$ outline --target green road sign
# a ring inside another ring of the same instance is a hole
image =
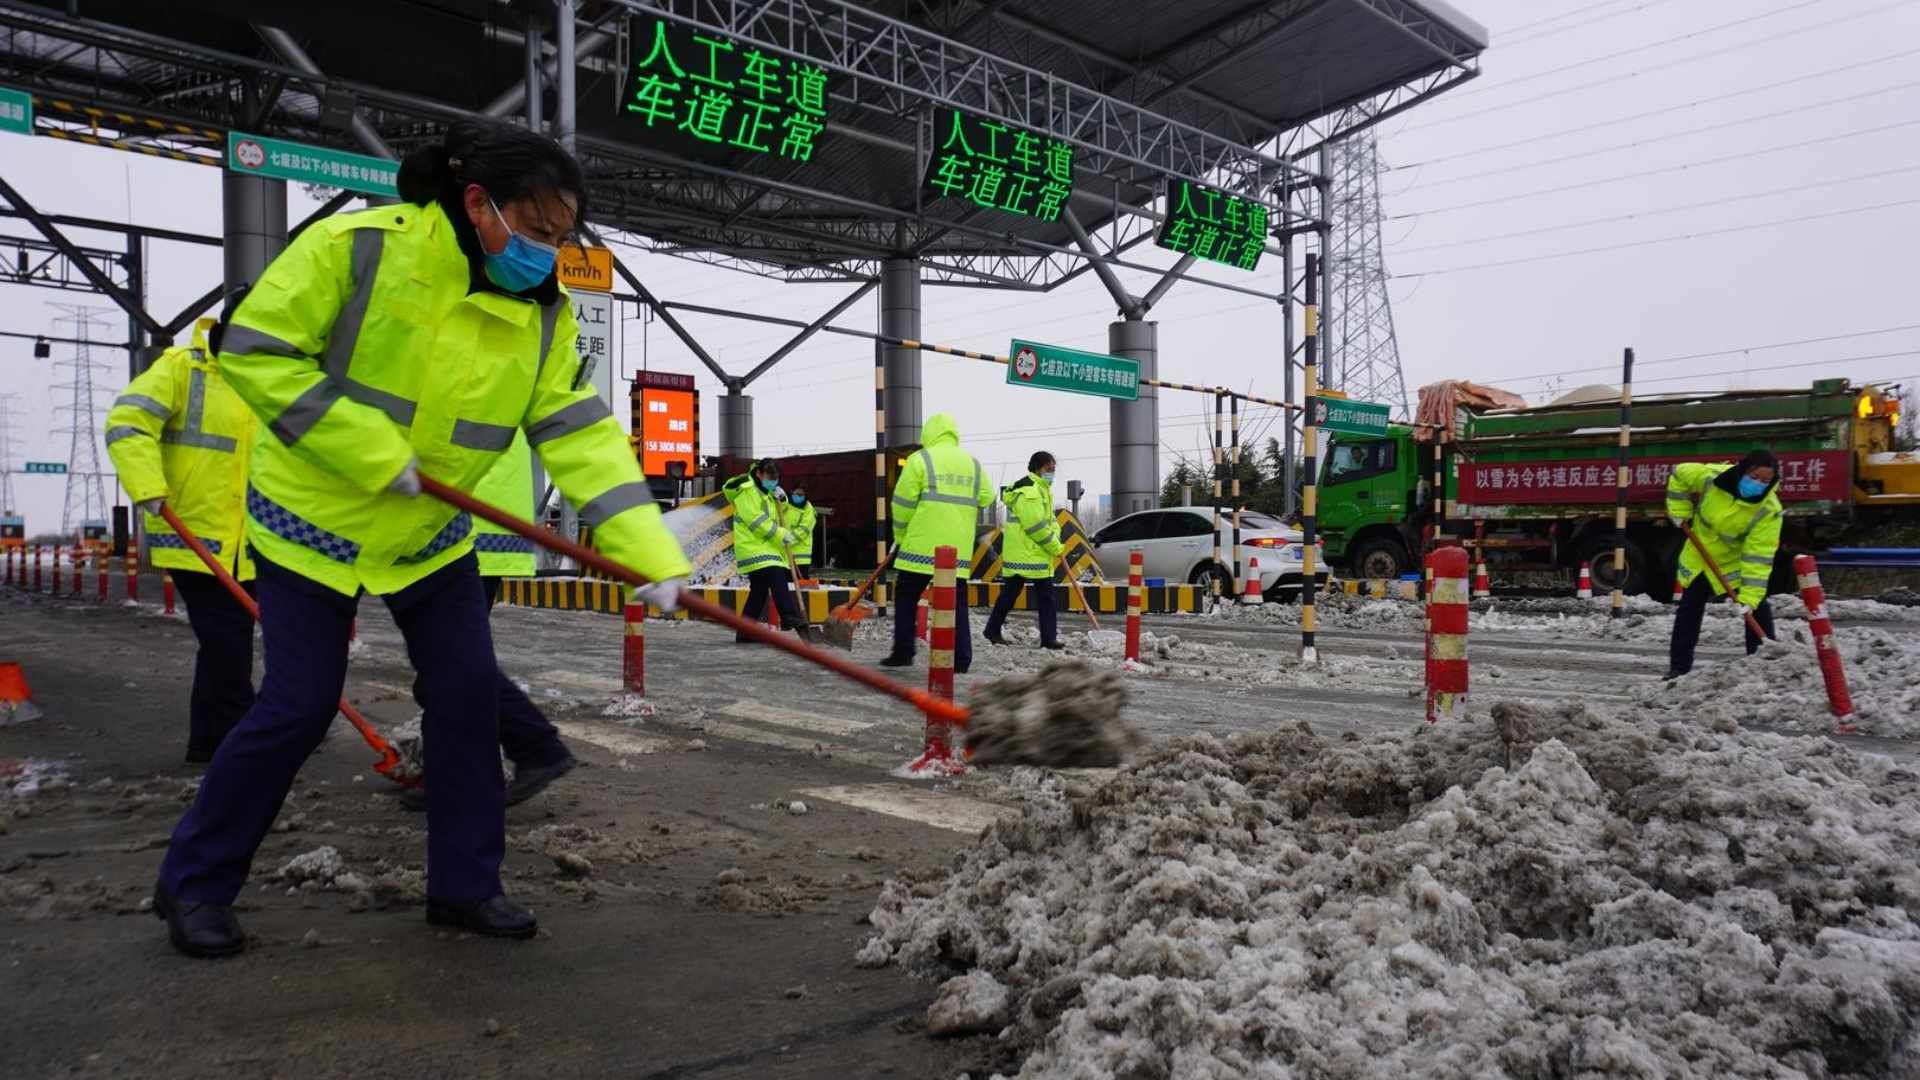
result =
[[[68,467],[66,463],[43,462],[29,462],[25,463],[24,472],[28,474],[49,474],[58,475],[67,473]]]
[[[0,131],[31,135],[33,122],[33,107],[31,95],[26,92],[0,86]]]
[[[1335,398],[1317,397],[1308,400],[1308,423],[1329,432],[1363,435],[1386,435],[1389,425],[1390,407],[1385,404]]]
[[[1247,270],[1256,269],[1267,240],[1269,213],[1265,206],[1222,191],[1176,178],[1168,178],[1165,191],[1168,212],[1155,237],[1157,246]]]
[[[1073,145],[1063,140],[949,108],[935,110],[932,152],[922,181],[925,192],[932,198],[950,197],[968,200],[976,205],[1051,222],[1057,220],[1073,190]]]
[[[233,171],[285,180],[330,186],[373,195],[397,196],[396,177],[399,163],[391,160],[240,132],[229,132],[226,166]]]
[[[828,120],[827,72],[817,64],[770,53],[753,44],[661,19],[637,14],[628,19],[631,61],[626,72],[617,125],[642,141],[694,157],[724,159],[744,152],[808,163]]]
[[[1008,384],[1136,401],[1139,387],[1139,364],[1135,360],[1029,342],[1016,339],[1011,343],[1006,380]]]

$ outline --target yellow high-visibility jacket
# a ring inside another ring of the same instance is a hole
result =
[[[1682,463],[1675,466],[1666,491],[1666,514],[1677,523],[1687,523],[1710,554],[1740,603],[1753,608],[1765,598],[1779,542],[1783,509],[1776,482],[1758,502],[1747,502],[1713,482],[1733,466],[1729,464]],[[1706,567],[1691,543],[1682,546],[1677,577],[1684,588]],[[1716,595],[1723,592],[1709,574],[1709,586]]]
[[[978,461],[960,448],[958,428],[949,414],[937,412],[923,425],[923,446],[908,459],[892,492],[891,510],[898,545],[895,568],[931,576],[937,546],[955,547],[959,579],[965,580],[970,566],[979,512],[993,502],[993,492]]]
[[[532,453],[524,432],[516,430],[513,441],[475,488],[474,495],[523,519],[533,518],[535,497],[532,486]],[[484,576],[506,577],[510,576],[529,577],[536,573],[536,555],[533,542],[482,519],[474,519],[474,546],[480,574]]]
[[[783,528],[779,519],[779,509],[772,495],[763,491],[749,472],[733,478],[723,484],[722,493],[734,509],[733,525],[734,557],[738,572],[743,575],[759,570],[787,566],[786,555],[781,543]]]
[[[1002,570],[1004,576],[1051,581],[1054,563],[1064,550],[1053,505],[1050,482],[1035,473],[1029,473],[1026,477],[1002,489],[1002,500],[1009,509],[1009,520],[1002,532]]]
[[[197,329],[192,346],[167,349],[116,400],[107,417],[104,441],[123,487],[134,503],[161,498],[238,580],[250,580],[255,572],[246,544],[245,495],[248,471],[258,425],[253,414],[222,377],[220,366],[207,350],[205,329]],[[178,572],[210,572],[161,516],[144,515],[145,534],[154,565]]]
[[[264,558],[344,593],[396,591],[462,557],[474,547],[472,517],[428,496],[409,498],[384,491],[414,456],[423,473],[462,490],[474,491],[521,431],[607,554],[655,580],[686,575],[691,566],[666,528],[617,421],[592,388],[577,385],[576,324],[564,289],[547,305],[478,288],[452,222],[438,204],[402,204],[337,215],[309,227],[269,266],[236,311],[222,341],[221,367],[230,384],[264,422],[247,495],[250,539]]]
[[[797,537],[791,549],[797,567],[809,568],[813,560],[813,536],[817,521],[817,512],[810,500],[803,506],[796,508],[789,503],[785,505],[785,524]]]

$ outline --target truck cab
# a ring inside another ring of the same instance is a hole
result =
[[[1421,463],[1432,459],[1412,438],[1412,428],[1393,423],[1385,437],[1337,435],[1328,438],[1320,469],[1318,500],[1318,533],[1324,540],[1329,561],[1357,579],[1396,578],[1415,569],[1419,523],[1425,519],[1429,484],[1422,479]]]

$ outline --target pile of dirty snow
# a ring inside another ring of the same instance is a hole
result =
[[[1003,762],[1052,765],[1062,767],[1104,767],[1123,763],[1145,744],[1145,737],[1122,715],[1127,695],[1124,683],[1118,673],[1071,661],[1052,664],[1032,675],[1007,677],[979,687],[966,700],[970,713],[965,744],[973,762],[982,765]]]
[[[1008,992],[1008,1007],[965,1011],[1006,1018],[1005,1038],[1025,1056],[1020,1077],[1340,1078],[1920,1076],[1920,776],[1877,756],[1857,756],[1827,741],[1628,721],[1571,704],[1550,712],[1502,703],[1492,716],[1390,739],[1320,738],[1302,724],[1262,736],[1180,738],[1101,785],[1037,779],[1020,814],[988,828],[941,885],[889,882],[870,918],[876,931],[857,961],[971,979],[940,996],[996,1005],[993,981]]]
[[[1769,729],[1811,733],[1833,731],[1834,723],[1817,657],[1806,626],[1777,627],[1783,640],[1766,642],[1756,654],[1726,661],[1697,663],[1692,672],[1672,682],[1639,688],[1637,695],[1647,707],[1706,722],[1726,720]],[[1852,721],[1862,734],[1901,738],[1920,737],[1920,637],[1866,626],[1836,628],[1835,635],[1856,714]]]

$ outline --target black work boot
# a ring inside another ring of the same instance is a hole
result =
[[[246,947],[245,935],[233,913],[231,906],[182,901],[163,888],[156,886],[153,898],[153,913],[167,924],[171,945],[183,955],[200,958],[215,958],[237,954]]]
[[[1041,646],[1044,649],[1054,651],[1064,650],[1065,646],[1062,642],[1055,640],[1056,641],[1043,642]]]
[[[572,770],[579,762],[569,753],[562,759],[552,764],[540,766],[517,766],[513,778],[506,788],[505,805],[511,807],[523,802],[540,793],[553,782]]]
[[[537,919],[532,911],[509,900],[503,895],[497,895],[487,900],[476,902],[445,901],[427,898],[426,919],[429,924],[451,927],[488,937],[519,939],[533,938],[538,930]]]
[[[914,654],[906,654],[892,653],[879,661],[880,666],[894,668],[911,666],[914,661]]]

